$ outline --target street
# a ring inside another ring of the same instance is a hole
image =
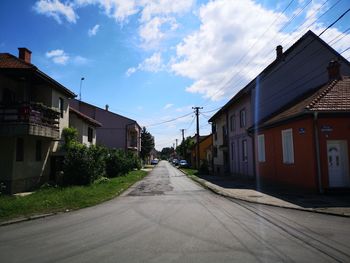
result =
[[[36,220],[0,227],[0,262],[6,262],[350,262],[350,219],[346,218],[255,204],[232,200],[216,195],[196,184],[167,162],[162,160],[145,179],[132,187],[121,196],[97,206]]]

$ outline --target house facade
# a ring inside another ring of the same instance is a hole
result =
[[[214,173],[225,174],[232,174],[236,176],[251,177],[255,175],[255,168],[256,136],[248,131],[248,128],[262,122],[283,109],[296,99],[315,89],[328,81],[327,73],[326,69],[328,64],[332,59],[336,58],[342,66],[341,69],[343,75],[349,75],[350,69],[350,65],[348,61],[311,31],[309,31],[284,52],[281,46],[276,47],[276,59],[269,65],[255,78],[242,89],[209,120],[213,125],[214,137],[213,143],[214,155]],[[237,127],[237,121],[240,127],[236,132],[230,130],[230,126]],[[241,127],[242,120],[245,116],[246,127]],[[234,124],[230,123],[231,119]]]
[[[260,125],[257,130],[256,149],[256,169],[257,177],[262,184],[274,185],[301,190],[317,192],[323,192],[331,188],[350,188],[350,176],[349,172],[350,154],[349,148],[350,140],[350,77],[343,77],[323,86],[313,93],[300,101],[296,102],[290,107]]]
[[[212,166],[212,152],[213,138],[212,134],[204,136],[200,136],[199,145],[199,151],[200,165],[206,162],[206,163],[211,170]],[[196,151],[197,143],[195,143],[192,148],[191,151],[191,158],[190,162],[192,166],[192,167],[197,169],[196,164]]]
[[[68,126],[69,120],[68,99],[72,98],[76,95],[71,91],[38,69],[35,65],[31,64],[31,51],[25,48],[19,48],[19,55],[17,57],[5,52],[0,54],[0,164],[0,181],[5,187],[6,193],[13,193],[31,190],[43,182],[48,181],[51,175],[51,168],[52,156],[59,153],[62,130]]]
[[[69,126],[74,128],[77,130],[78,136],[77,140],[81,143],[86,145],[87,146],[96,145],[96,128],[101,127],[102,127],[102,124],[93,119],[78,111],[73,108],[70,107],[69,110],[70,114],[69,115]]]
[[[126,151],[130,151],[139,156],[141,149],[141,128],[136,121],[115,113],[109,111],[108,106],[104,109],[98,107],[75,99],[69,101],[70,107],[78,111],[101,124],[101,127],[96,127],[96,143],[111,149],[121,149]]]

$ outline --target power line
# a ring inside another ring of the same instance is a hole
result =
[[[157,123],[154,123],[149,125],[145,125],[145,127],[151,127],[167,123],[183,118],[188,116],[194,113],[190,112],[190,113],[177,117],[172,119]]]
[[[350,8],[347,10],[332,23],[318,35],[319,37],[324,33],[331,27],[344,17],[350,10]]]

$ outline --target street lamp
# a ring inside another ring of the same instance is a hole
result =
[[[81,95],[82,83],[85,78],[83,77],[81,77],[80,84],[79,97],[80,102],[81,100]]]

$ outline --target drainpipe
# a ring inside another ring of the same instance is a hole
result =
[[[314,112],[314,117],[313,121],[314,127],[314,134],[315,142],[314,140],[316,151],[317,170],[317,177],[318,181],[319,193],[324,193],[324,192],[322,184],[322,175],[321,166],[320,153],[319,140],[318,123],[317,125],[318,116],[318,112]]]

